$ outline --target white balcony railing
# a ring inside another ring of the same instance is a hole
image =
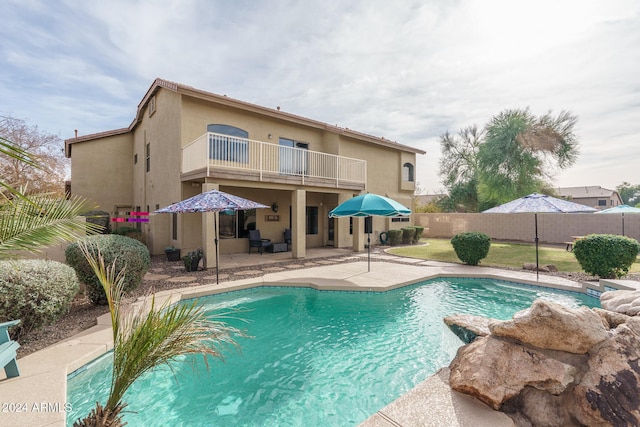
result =
[[[243,171],[259,175],[259,180],[272,180],[274,176],[282,177],[287,176],[300,178],[302,184],[309,178],[331,181],[337,187],[348,183],[365,185],[366,181],[366,161],[352,158],[263,142],[209,132],[201,136],[184,147],[182,151],[182,173],[186,174],[192,172],[205,170],[208,177],[213,172],[227,170]]]

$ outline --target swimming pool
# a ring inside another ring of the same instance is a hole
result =
[[[599,306],[598,299],[584,295],[523,286],[498,280],[445,278],[433,280],[383,293],[322,291],[305,288],[264,287],[201,298],[200,302],[210,311],[233,307],[242,310],[241,316],[249,322],[233,320],[228,323],[246,330],[253,338],[240,338],[241,352],[226,352],[225,362],[213,361],[208,372],[198,357],[199,366],[194,373],[190,364],[174,364],[174,372],[164,367],[144,376],[134,384],[125,397],[130,412],[123,418],[132,426],[237,426],[357,425],[450,362],[461,343],[447,328],[442,319],[449,314],[464,313],[507,319],[519,310],[528,307],[537,298],[548,298],[576,308],[580,305]],[[68,400],[74,409],[67,417],[67,425],[92,410],[96,400],[105,401],[110,385],[110,359],[107,355],[88,369],[71,376],[68,381]]]

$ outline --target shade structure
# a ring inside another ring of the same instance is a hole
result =
[[[217,190],[210,190],[173,204],[164,208],[154,211],[154,213],[176,213],[199,212],[212,212],[217,213],[223,211],[231,211],[255,209],[268,208],[268,206],[263,204]],[[216,266],[216,283],[219,283],[219,263],[218,242],[217,217],[214,220],[214,235]]]
[[[534,193],[484,211],[482,213],[534,213],[535,235],[536,261],[536,276],[538,280],[539,257],[538,242],[538,236],[537,213],[591,213],[597,211],[594,208],[543,194]]]
[[[621,214],[622,226],[622,235],[625,236],[624,218],[625,214],[636,214],[640,213],[640,208],[634,207],[624,204],[607,209],[596,212],[596,214]]]
[[[380,195],[370,193],[366,193],[355,197],[342,203],[329,212],[329,217],[333,218],[344,217],[362,217],[383,216],[387,217],[394,216],[405,216],[411,214],[411,210],[394,200]],[[368,247],[368,271],[370,271],[370,230],[368,228],[367,249]]]

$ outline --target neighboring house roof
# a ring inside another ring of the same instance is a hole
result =
[[[618,196],[619,198],[617,191],[603,188],[599,186],[581,186],[579,187],[560,187],[555,189],[559,196],[566,198],[578,199],[583,198],[589,198],[606,197],[608,198]]]
[[[132,131],[142,119],[146,106],[155,93],[162,88],[186,95],[212,102],[229,106],[240,109],[257,113],[279,119],[302,124],[311,127],[330,131],[339,134],[352,137],[379,145],[419,154],[426,154],[426,151],[405,145],[386,139],[351,130],[347,128],[343,128],[293,114],[280,111],[280,106],[275,109],[264,107],[235,99],[194,88],[190,86],[158,78],[152,84],[139,104],[135,118],[128,128],[104,132],[72,138],[65,140],[66,156],[70,156],[69,144],[116,135]]]

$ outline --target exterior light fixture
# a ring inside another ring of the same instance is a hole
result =
[[[275,201],[271,206],[272,211],[274,212],[278,212],[279,207]]]

